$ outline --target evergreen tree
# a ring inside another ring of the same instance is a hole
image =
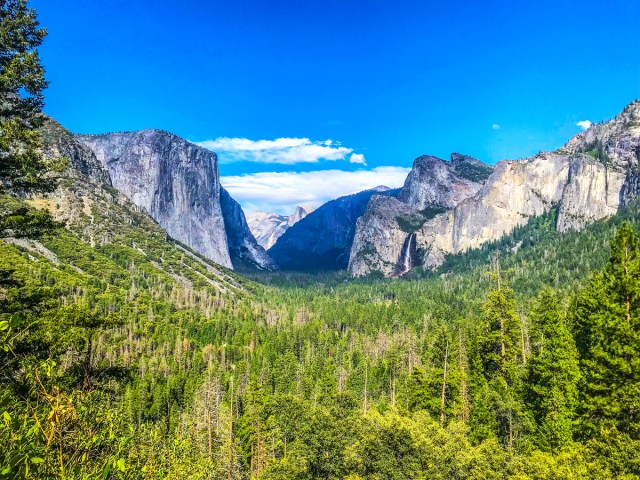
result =
[[[488,293],[483,309],[483,317],[477,341],[477,365],[481,371],[475,373],[482,378],[475,380],[476,390],[474,410],[478,413],[489,414],[496,418],[488,424],[495,426],[492,433],[510,448],[514,446],[520,437],[528,428],[522,396],[522,379],[526,354],[523,342],[522,325],[517,314],[513,290],[505,285],[497,269],[496,277],[497,288]],[[473,424],[477,424],[487,422],[476,415]]]
[[[547,288],[540,293],[530,315],[535,343],[534,353],[529,365],[528,398],[537,426],[536,441],[542,449],[554,451],[562,447],[571,441],[573,433],[573,422],[576,411],[578,394],[577,385],[580,375],[577,352],[574,340],[566,324],[557,296],[552,290]]]
[[[423,367],[415,367],[410,376],[409,405],[412,411],[427,410],[434,419],[438,419],[442,424],[460,414],[462,409],[461,392],[461,377],[459,363],[459,345],[444,324],[438,329],[435,340],[426,353],[425,363],[428,367],[428,373]]]
[[[53,187],[52,182],[45,180],[44,176],[47,170],[41,151],[40,135],[37,129],[41,126],[44,118],[41,111],[44,99],[43,92],[47,85],[37,49],[46,35],[46,30],[39,27],[35,10],[28,8],[26,0],[0,0],[0,189],[16,192],[33,191],[50,191]]]
[[[609,261],[603,270],[592,278],[591,282],[579,296],[576,303],[575,314],[576,339],[584,380],[581,385],[581,401],[583,432],[587,437],[613,428],[636,439],[640,439],[640,256],[638,238],[629,222],[620,227],[611,243],[611,252]]]
[[[28,8],[26,0],[0,0],[0,193],[25,194],[36,192],[44,193],[53,191],[56,185],[52,172],[63,167],[64,161],[58,160],[46,161],[41,150],[41,137],[39,129],[43,124],[44,116],[41,110],[44,102],[43,91],[47,85],[37,49],[46,35],[46,30],[39,27],[35,10]],[[0,236],[33,237],[50,230],[56,226],[48,212],[29,209],[22,205],[15,206],[9,202],[0,206]]]
[[[519,368],[522,363],[521,324],[517,314],[513,290],[502,285],[501,287],[488,293],[483,309],[483,316],[480,336],[478,340],[478,346],[484,375],[488,380],[501,377],[511,383],[517,379],[520,373]]]

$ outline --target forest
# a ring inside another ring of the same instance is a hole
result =
[[[48,161],[40,154],[44,75],[36,50],[46,35],[24,0],[7,0],[0,3],[0,93],[0,452],[0,478],[15,479],[391,479],[640,479],[640,205],[634,203],[578,232],[557,233],[554,209],[480,249],[449,256],[440,269],[413,272],[404,279],[349,278],[345,272],[309,274],[285,272],[239,274],[218,266],[171,239],[151,219],[105,189],[106,203],[94,202],[91,223],[61,225],[36,200],[71,180],[64,161]]]

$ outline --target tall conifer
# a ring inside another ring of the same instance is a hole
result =
[[[530,315],[534,339],[534,352],[529,365],[529,380],[527,384],[528,401],[537,424],[536,438],[538,445],[546,450],[554,451],[570,442],[573,434],[573,421],[576,413],[578,393],[577,386],[580,375],[577,352],[574,340],[567,326],[557,295],[550,289],[545,289],[539,295]]]
[[[638,238],[629,222],[621,226],[612,242],[609,262],[602,271],[594,276],[590,283],[578,297],[575,310],[576,339],[584,380],[582,384],[581,393],[584,433],[588,435],[597,434],[612,428],[640,440],[640,256]]]

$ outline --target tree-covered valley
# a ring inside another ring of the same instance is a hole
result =
[[[24,0],[0,1],[0,478],[14,479],[374,479],[640,479],[640,204],[634,200],[620,206],[616,214],[562,233],[556,227],[563,209],[556,204],[481,247],[448,254],[438,267],[419,266],[400,278],[385,278],[379,270],[355,279],[346,271],[314,272],[231,270],[167,234],[167,229],[114,186],[87,149],[64,128],[41,113],[46,83],[36,50],[46,35]]]

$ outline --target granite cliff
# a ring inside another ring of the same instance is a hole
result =
[[[543,152],[521,161],[503,161],[498,163],[491,174],[477,191],[455,205],[445,205],[446,196],[434,196],[428,187],[425,194],[419,186],[398,197],[405,200],[403,205],[382,204],[379,200],[371,202],[365,214],[358,222],[349,268],[352,275],[359,276],[378,271],[389,277],[405,272],[399,265],[434,267],[440,265],[447,254],[460,252],[477,247],[488,241],[498,239],[520,225],[552,208],[558,209],[557,230],[561,232],[576,230],[593,221],[616,213],[619,207],[640,194],[640,100],[630,103],[615,119],[595,125],[571,139],[565,146],[553,152]],[[424,219],[422,224],[397,221],[408,216],[417,215],[423,198],[428,200],[437,199],[445,210]],[[405,251],[410,247],[412,251],[408,263]],[[412,171],[407,181],[420,175]]]
[[[357,221],[356,231],[350,254],[349,270],[355,275],[367,274],[375,270],[380,271],[387,276],[399,276],[405,274],[421,261],[421,252],[417,247],[417,232],[427,221],[440,213],[452,208],[476,194],[492,172],[492,167],[469,156],[453,153],[450,161],[427,155],[417,158],[397,198],[374,196],[371,200],[364,215]]]
[[[248,229],[239,205],[229,197],[225,197],[219,183],[218,166],[216,154],[167,132],[159,130],[143,130],[135,132],[127,132],[96,135],[75,135],[77,142],[84,147],[90,149],[109,176],[111,185],[158,222],[171,237],[182,242],[209,259],[228,268],[251,265],[261,268],[271,268],[272,264],[262,248],[258,245]]]
[[[220,187],[221,210],[223,215],[226,234],[229,247],[229,253],[235,269],[242,269],[273,270],[278,268],[266,252],[264,248],[257,243],[250,229],[241,206],[231,196],[223,187]]]

